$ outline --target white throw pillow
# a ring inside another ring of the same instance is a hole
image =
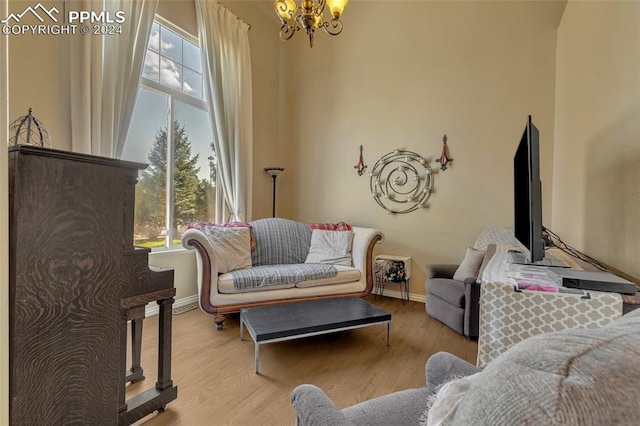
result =
[[[352,266],[352,249],[353,231],[333,231],[316,229],[312,232],[310,248],[305,263],[319,263],[348,266]]]
[[[219,273],[224,273],[243,268],[251,267],[250,238],[250,228],[232,228],[211,226],[206,228],[205,233],[212,247],[215,254],[215,259]]]
[[[463,281],[467,278],[476,278],[480,267],[482,263],[484,258],[485,252],[484,250],[477,250],[468,246],[464,259],[454,274],[453,279],[459,281]]]

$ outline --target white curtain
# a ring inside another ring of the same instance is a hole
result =
[[[217,165],[226,203],[233,221],[247,221],[251,219],[252,139],[253,134],[251,65],[248,34],[249,26],[243,22],[217,2],[209,0],[196,0],[196,9],[199,37],[206,83],[206,91],[214,145],[217,156]],[[216,222],[224,222],[223,209],[216,208]]]
[[[115,11],[122,11],[126,21],[122,24],[122,33],[109,35],[77,34],[71,38],[70,46],[71,132],[72,151],[111,157],[121,157],[135,103],[147,46],[151,26],[154,18],[158,0],[83,0],[73,3],[78,10],[96,11],[109,11],[111,17],[115,17]]]

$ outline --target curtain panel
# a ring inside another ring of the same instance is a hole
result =
[[[251,63],[248,34],[249,26],[217,2],[209,0],[196,0],[196,8],[199,40],[201,49],[206,91],[214,145],[218,160],[218,172],[226,203],[231,215],[230,221],[249,221],[251,212],[252,180],[252,155],[253,135]],[[216,222],[224,222],[223,209],[216,209]]]
[[[97,35],[89,34],[72,36],[69,46],[71,102],[71,125],[72,151],[77,152],[119,158],[122,154],[135,104],[150,31],[156,11],[158,0],[82,0],[74,3],[74,7],[80,10],[100,12],[107,11],[114,17],[116,11],[124,12],[125,20],[122,24],[122,34]]]

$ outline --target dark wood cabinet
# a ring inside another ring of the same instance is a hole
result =
[[[142,164],[30,146],[9,147],[9,245],[10,422],[16,425],[43,424],[82,424],[93,425],[130,423],[175,398],[177,391],[170,379],[171,305],[175,293],[172,270],[148,269],[148,249],[138,249],[133,246],[134,197],[138,171]],[[133,410],[124,400],[126,346],[126,326],[131,309],[157,299],[161,307],[161,344],[170,349],[162,362],[164,370],[149,397],[158,399]]]

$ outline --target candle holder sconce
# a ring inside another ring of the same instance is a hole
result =
[[[357,172],[358,176],[363,176],[364,172],[367,167],[368,166],[364,164],[363,157],[363,145],[360,145],[359,152],[359,157],[358,162],[354,167],[354,168]]]
[[[429,160],[414,152],[405,150],[396,149],[382,157],[377,161],[370,172],[370,188],[372,196],[377,203],[391,214],[403,214],[427,207],[427,202],[433,189],[433,176],[434,172],[429,165]]]
[[[444,171],[448,168],[449,163],[453,162],[453,158],[450,158],[449,155],[447,143],[447,138],[446,133],[443,137],[443,141],[441,154],[439,158],[435,160],[436,162],[440,163],[440,168],[443,172]]]

